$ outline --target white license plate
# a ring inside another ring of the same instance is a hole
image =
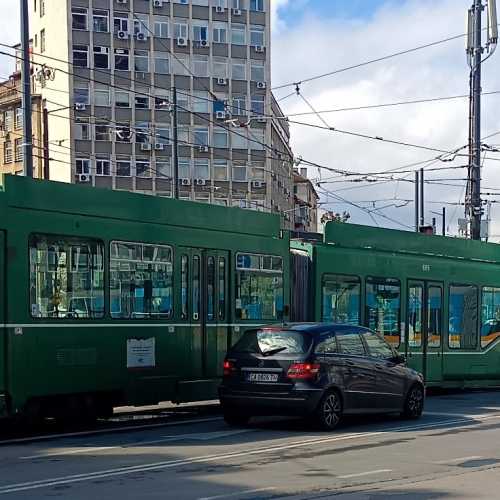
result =
[[[250,382],[277,382],[278,380],[278,374],[276,373],[247,373],[247,381]]]

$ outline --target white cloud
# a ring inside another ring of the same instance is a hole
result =
[[[0,20],[1,43],[12,45],[20,42],[20,28],[19,5],[19,0],[2,0]],[[0,78],[7,77],[12,72],[14,67],[13,58],[6,56],[0,56]],[[0,50],[9,52],[3,46]]]
[[[309,13],[298,23],[275,32],[273,39],[273,86],[295,81],[461,33],[464,28],[463,18],[470,2],[466,0],[408,0],[403,2],[390,2],[369,19],[336,19],[327,16],[319,17]],[[319,110],[383,103],[429,97],[468,94],[468,77],[463,38],[430,48],[321,79],[301,86],[304,96]],[[327,114],[324,117],[332,127],[448,150],[466,144],[468,127],[468,101],[462,100]],[[334,168],[365,172],[381,171],[434,157],[437,153],[387,144],[291,124],[292,140],[295,153],[315,162]],[[413,199],[413,184],[402,181],[370,186],[348,183],[328,184],[328,189],[355,203],[371,200],[392,198]],[[454,186],[432,185],[426,187],[428,222],[433,216],[430,211],[440,211],[440,203],[463,201],[463,179],[466,175],[465,168],[428,173],[427,178],[451,179],[442,182]],[[500,95],[484,98],[483,113],[483,134],[500,131]],[[497,69],[500,52],[484,65],[483,90],[500,90],[500,75]],[[413,222],[413,208],[410,203],[406,208],[389,209],[381,212],[410,226]],[[281,103],[286,114],[311,111],[299,97],[290,97]],[[483,185],[500,187],[494,177],[500,162],[486,161]],[[353,222],[373,224],[370,217],[356,208],[338,204],[332,206],[336,210],[350,209]],[[456,233],[456,217],[463,214],[463,207],[450,207],[449,213],[455,213],[449,228]],[[322,125],[316,116],[300,116],[297,120]],[[293,91],[293,86],[276,92],[282,97]],[[380,217],[380,225],[399,227]],[[458,158],[454,165],[466,164],[466,158]],[[310,177],[318,177],[317,169],[309,169]],[[321,178],[333,177],[327,171],[321,171]],[[434,166],[450,166],[440,162]],[[493,231],[500,235],[500,226]],[[500,144],[500,134],[495,141]]]

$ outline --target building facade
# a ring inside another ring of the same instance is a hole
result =
[[[271,94],[270,25],[270,0],[31,0],[30,24],[38,92],[42,95],[49,112],[51,179],[171,197],[173,176],[172,145],[174,112],[172,89],[176,88],[177,97],[179,198],[283,213],[285,217],[293,207],[293,156],[288,145],[289,135],[283,120],[272,118],[272,112],[281,113]],[[284,228],[294,223],[284,219]]]
[[[294,230],[301,232],[318,232],[318,203],[319,197],[312,182],[307,177],[307,168],[302,168],[294,171],[294,185],[293,189],[294,193]]]
[[[20,175],[23,171],[23,121],[22,98],[22,89],[20,72],[16,71],[8,80],[0,83],[0,174],[9,174]],[[32,102],[33,111],[32,115],[33,145],[33,175],[38,178],[43,178],[44,174],[43,136],[42,127],[42,102],[39,95],[32,95]]]

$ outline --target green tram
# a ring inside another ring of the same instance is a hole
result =
[[[215,397],[226,350],[247,327],[264,323],[281,321],[289,308],[289,235],[280,231],[280,216],[244,210],[150,196],[5,176],[0,194],[0,416],[17,415],[110,415],[114,406],[122,404],[144,405],[166,400],[177,402],[203,400]]]
[[[500,246],[481,242],[339,223],[329,223],[326,228],[324,242],[318,243],[292,240],[291,247],[294,290],[292,309],[295,319],[305,319],[367,326],[383,334],[388,341],[406,355],[409,365],[424,374],[428,386],[455,387],[484,387],[500,385]],[[297,307],[305,303],[309,304],[297,315]],[[309,308],[309,317],[303,317]]]

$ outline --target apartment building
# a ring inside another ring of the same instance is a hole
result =
[[[174,112],[172,89],[177,91],[179,178],[179,198],[282,213],[285,227],[292,227],[293,199],[293,157],[289,145],[289,132],[284,124],[283,115],[271,92],[270,23],[270,0],[32,0],[30,25],[36,71],[42,74],[37,85],[49,111],[51,179],[164,196],[172,196],[172,145]]]
[[[7,81],[0,82],[0,174],[7,174],[20,175],[23,171],[23,118],[21,74],[16,70]],[[42,102],[39,95],[33,95],[32,99],[33,163],[33,175],[38,178],[43,178],[44,172],[43,140],[42,129]]]
[[[294,200],[295,206],[294,213],[294,230],[301,232],[318,232],[318,203],[319,197],[313,184],[307,176],[307,168],[301,168],[294,171]]]

